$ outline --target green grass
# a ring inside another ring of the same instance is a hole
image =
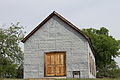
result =
[[[57,80],[120,80],[120,79],[54,79]]]
[[[0,78],[0,80],[29,80],[27,79],[12,79],[2,78],[4,79]]]
[[[106,79],[108,78],[104,79],[54,79],[57,80],[120,80],[120,79],[113,79],[115,78],[111,79]]]
[[[115,78],[111,79],[113,78],[109,79],[105,78],[106,79],[77,79],[69,78],[67,79],[53,79],[56,80],[120,80],[120,78],[118,79]],[[30,80],[28,79],[1,79],[0,77],[0,80]],[[36,79],[39,80],[41,79]],[[34,80],[34,79],[33,78],[33,80]],[[48,80],[49,80],[49,79],[48,78]]]

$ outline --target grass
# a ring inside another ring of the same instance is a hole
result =
[[[73,78],[67,78],[67,79],[53,79],[53,80],[120,80],[120,78],[118,79],[117,78],[111,78],[111,79],[104,78],[104,79],[76,79],[74,78],[74,79]],[[29,80],[29,79],[0,79],[0,80]],[[30,80],[41,80],[41,79],[30,79]],[[43,78],[42,80],[44,80]],[[47,80],[46,78],[45,80]],[[49,79],[48,80],[49,80]]]
[[[120,79],[113,78],[114,79],[110,78],[112,79],[106,79],[108,78],[104,79],[55,79],[58,80],[120,80]]]
[[[28,79],[12,79],[4,78],[0,78],[0,80],[30,80]]]
[[[4,79],[0,78],[0,80],[29,80],[27,79],[6,79],[8,78]]]

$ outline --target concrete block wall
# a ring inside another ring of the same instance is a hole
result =
[[[89,78],[90,76],[89,72],[88,57],[88,43],[86,39],[81,35],[73,29],[59,19],[59,18],[55,16],[52,18],[47,22],[35,33],[24,43],[24,74],[24,78],[44,78],[44,54],[45,52],[60,51],[66,51],[66,77],[68,78],[73,78],[72,71],[80,71],[81,73],[81,78]]]
[[[88,56],[90,56],[92,59],[93,60],[94,64],[97,64],[95,63],[95,58],[93,52],[91,51],[91,49],[88,43],[88,52],[89,53]],[[95,73],[95,75],[93,75],[92,73],[90,73],[90,70],[89,70],[89,77],[91,77],[91,78],[96,78],[96,65],[93,65],[95,69],[94,73]],[[89,63],[89,60],[88,60],[88,63]],[[89,58],[89,57],[88,57]],[[89,65],[89,64],[88,65]],[[89,69],[90,69],[90,68]]]

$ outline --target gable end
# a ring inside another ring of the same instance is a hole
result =
[[[30,37],[40,28],[51,18],[54,16],[56,16],[60,19],[71,27],[78,32],[85,38],[86,38],[88,41],[89,37],[85,35],[85,34],[80,31],[80,29],[79,29],[74,25],[63,17],[56,12],[54,10],[53,13],[52,13],[44,20],[35,28],[22,40],[23,43]]]
[[[28,39],[39,29],[50,19],[54,16],[56,16],[61,20],[67,24],[72,28],[75,30],[85,38],[88,42],[92,50],[93,54],[95,54],[91,41],[91,39],[81,31],[79,30],[81,29],[79,29],[74,25],[63,17],[59,14],[56,12],[54,11],[44,20],[35,28],[21,41],[24,43],[28,40],[26,39]]]

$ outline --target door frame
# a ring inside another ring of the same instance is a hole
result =
[[[66,51],[53,51],[49,52],[44,52],[44,77],[65,77],[66,75]],[[65,75],[61,76],[46,76],[46,69],[45,56],[46,54],[50,54],[51,53],[55,53],[53,54],[60,53],[64,53],[64,65],[65,63],[64,67],[65,65],[65,69],[64,72],[65,70]]]

